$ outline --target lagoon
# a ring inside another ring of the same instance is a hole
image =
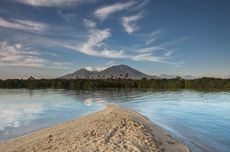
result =
[[[140,90],[130,89],[132,90],[110,89],[105,90],[83,91],[57,90],[33,90],[17,89],[13,90],[2,89],[0,92],[0,140],[2,141],[18,137],[42,128],[48,127],[57,124],[103,109],[107,103],[117,104],[121,106],[138,112],[148,117],[151,121],[160,126],[170,133],[174,137],[176,138],[181,142],[187,145],[193,152],[227,152],[230,148],[230,92],[201,92],[184,90],[176,91],[160,91]]]

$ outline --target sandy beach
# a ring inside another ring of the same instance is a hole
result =
[[[107,151],[105,152],[116,151],[121,152],[125,151],[142,152],[189,152],[188,148],[174,139],[162,129],[155,125],[147,118],[135,112],[119,107],[113,105],[109,105],[103,110],[65,123],[48,128],[43,129],[16,139],[0,143],[0,152],[46,152],[50,151],[65,152],[87,152],[96,151],[100,152]]]

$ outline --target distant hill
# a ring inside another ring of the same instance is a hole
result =
[[[184,78],[182,79],[193,80],[191,79],[195,79],[197,78],[191,75],[186,75],[182,77]]]
[[[230,75],[223,77],[225,79],[230,79]]]
[[[97,73],[94,71],[90,71],[84,68],[81,69],[73,73],[65,75],[59,78],[60,79],[89,79],[92,74]]]
[[[165,79],[172,79],[178,77],[176,75],[172,75],[163,74],[159,75],[160,78]]]
[[[116,79],[137,79],[148,78],[146,79],[155,78],[159,78],[155,76],[151,76],[143,73],[126,65],[116,65],[118,66],[113,66],[101,71],[90,71],[84,68],[77,71],[73,73],[65,75],[59,78],[60,79],[105,79],[109,78]]]
[[[158,76],[163,79],[171,79],[179,77],[176,75],[172,75],[162,74]],[[194,79],[195,79],[195,77],[190,75],[187,75],[180,77],[187,80]]]

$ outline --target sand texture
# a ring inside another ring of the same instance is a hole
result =
[[[54,151],[61,152],[109,152],[115,151],[120,152],[128,151],[135,152],[185,152],[189,151],[185,146],[177,142],[164,131],[152,123],[145,117],[135,112],[126,109],[111,105],[104,109],[104,110],[82,117],[78,119],[66,122],[66,123],[43,129],[16,139],[0,143],[0,152],[50,152]]]

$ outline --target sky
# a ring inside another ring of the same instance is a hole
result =
[[[101,70],[114,65],[125,64],[130,66],[145,73],[153,75],[167,74],[170,75],[192,75],[198,77],[204,76],[221,77],[230,76],[230,1],[226,0],[206,0],[204,1],[196,0],[108,0],[0,0],[0,79],[15,78],[27,78],[31,76],[38,78],[55,78],[67,73],[71,73],[83,67],[93,70]]]

